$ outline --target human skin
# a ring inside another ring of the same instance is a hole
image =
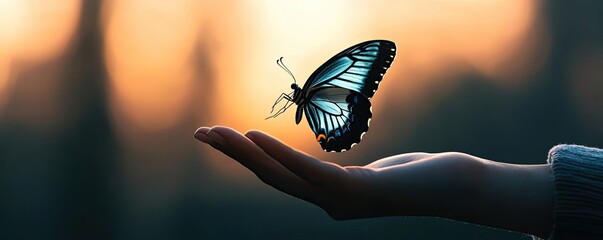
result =
[[[253,172],[263,182],[283,192],[316,205],[323,209],[333,218],[338,220],[390,216],[433,216],[525,233],[544,238],[548,237],[553,225],[553,179],[550,164],[530,165],[509,164],[492,161],[457,152],[437,153],[409,153],[392,156],[375,161],[365,166],[342,166],[321,160],[292,148],[265,133],[253,130],[243,134],[231,128],[220,126],[198,128],[194,135],[199,140],[229,156]]]

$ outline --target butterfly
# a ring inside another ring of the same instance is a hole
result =
[[[272,114],[276,105],[283,100],[287,101],[284,106],[273,115],[266,118],[273,118],[283,113],[294,104],[298,105],[295,117],[296,124],[299,124],[304,113],[310,127],[315,134],[316,140],[325,152],[341,152],[349,150],[361,141],[364,134],[368,131],[372,113],[370,100],[375,93],[386,72],[391,65],[396,54],[396,47],[394,42],[383,40],[373,40],[360,43],[346,49],[331,58],[312,73],[301,89],[297,84],[292,72],[283,64],[282,57],[276,63],[282,68],[293,78],[294,82],[291,86],[292,92],[287,94],[282,92],[272,107]]]

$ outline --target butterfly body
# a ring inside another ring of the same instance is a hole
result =
[[[304,106],[302,105],[306,104],[305,99],[303,92],[303,90],[295,83],[291,85],[291,87],[294,91],[293,97],[293,101],[298,107],[296,111],[296,120],[295,118],[296,124],[299,124],[301,122],[302,114],[302,108],[298,106],[300,105]]]
[[[316,137],[316,140],[325,151],[339,152],[348,150],[361,141],[363,135],[368,131],[370,120],[372,116],[370,99],[376,91],[386,71],[390,66],[395,56],[395,43],[385,40],[372,40],[355,45],[339,53],[320,66],[308,79],[301,89],[296,83],[291,85],[293,92],[289,94],[282,94],[275,104],[284,99],[289,101],[275,116],[281,113],[294,103],[297,105],[295,121],[299,124],[304,114]]]

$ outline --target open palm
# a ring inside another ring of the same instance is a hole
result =
[[[195,133],[195,137],[234,159],[253,172],[265,183],[281,191],[319,206],[336,220],[386,216],[435,216],[536,234],[544,227],[544,233],[549,233],[546,229],[548,222],[527,224],[536,217],[535,211],[548,212],[546,205],[534,206],[530,204],[522,204],[522,200],[541,197],[548,188],[532,190],[530,183],[547,177],[544,165],[527,165],[523,166],[498,163],[456,152],[432,154],[428,153],[410,153],[397,155],[378,160],[365,166],[342,166],[321,160],[292,148],[278,140],[260,131],[249,131],[245,135],[228,127],[216,126],[211,128],[205,127],[199,128]],[[514,179],[504,179],[510,174],[515,175]],[[524,208],[530,208],[530,212],[522,213]],[[510,201],[501,203],[500,197]],[[516,191],[520,191],[521,196],[514,196]]]

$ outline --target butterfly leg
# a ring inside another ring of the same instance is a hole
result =
[[[283,113],[290,107],[292,106],[294,102],[290,100],[289,101],[273,115],[270,116],[264,119],[274,118]]]
[[[273,105],[271,109],[271,110],[270,114],[271,113],[274,111],[274,107],[281,101],[284,99],[289,100],[287,101],[292,101],[292,97],[290,96],[294,93],[284,94],[286,93],[281,93],[281,94],[277,99]]]

